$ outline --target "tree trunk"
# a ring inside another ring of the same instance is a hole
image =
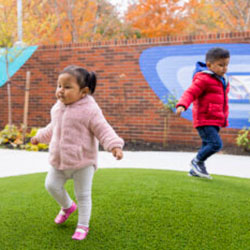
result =
[[[25,139],[28,125],[28,115],[29,103],[29,99],[30,83],[30,72],[29,70],[26,74],[26,78],[25,91],[24,106],[23,121],[23,144],[25,143]]]

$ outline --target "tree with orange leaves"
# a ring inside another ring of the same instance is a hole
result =
[[[250,0],[190,0],[185,3],[184,7],[186,11],[186,21],[187,23],[186,30],[189,33],[195,33],[220,32],[224,31],[228,32],[233,31],[245,31],[250,29]]]
[[[250,29],[250,0],[188,0],[184,1],[176,0],[139,0],[134,4],[130,5],[126,15],[126,21],[129,22],[132,27],[136,29],[145,37],[151,37],[182,34],[197,34],[211,32],[220,32],[224,31],[228,32],[233,31],[245,31]]]
[[[53,12],[48,0],[30,0],[28,1],[23,1],[23,39],[25,43],[30,44],[40,44],[53,41],[51,38],[56,30],[58,23],[57,15]]]
[[[224,23],[226,28],[231,31],[245,31],[250,30],[250,0],[219,0],[217,1],[213,0],[214,11],[215,11],[219,14],[220,18]]]
[[[125,38],[126,34],[132,34],[132,32],[126,24],[123,24],[119,18],[114,6],[107,1],[109,0],[30,0],[24,3],[24,36],[29,40],[37,41],[37,43],[47,44],[68,43],[91,41],[104,39]]]
[[[27,0],[23,2],[23,41],[27,44],[54,44],[91,41],[105,39],[112,39],[127,38],[132,32],[126,24],[123,24],[119,18],[114,6],[107,1],[109,0]],[[5,18],[5,21],[0,23],[2,25],[7,28],[8,32],[12,32],[12,37],[15,41],[17,39],[16,4],[16,0],[0,0],[0,7],[10,9],[9,13],[13,13],[11,17]]]
[[[0,17],[0,55],[2,60],[3,58],[3,65],[5,65],[5,69],[7,77],[7,85],[8,107],[8,123],[11,129],[12,125],[12,111],[11,92],[11,88],[9,70],[9,64],[10,58],[9,54],[10,54],[9,50],[13,45],[16,40],[17,35],[16,34],[13,30],[16,24],[13,22],[8,25],[8,21],[13,19],[16,14],[13,7],[13,3],[7,0],[2,0],[0,3],[0,10],[1,8]]]
[[[140,30],[142,37],[151,37],[180,34],[185,28],[185,22],[183,18],[183,7],[178,0],[139,0],[137,3],[130,6],[127,12],[125,20],[130,23],[133,28]]]
[[[17,25],[16,16],[17,16],[16,5],[16,1],[4,0],[0,0],[0,47],[8,47],[14,43],[16,41],[17,37],[17,28],[16,30]]]
[[[215,11],[214,6],[211,2],[212,1],[204,0],[190,0],[184,4],[185,14],[185,20],[186,24],[185,33],[188,34],[205,34],[209,32],[217,32],[222,30],[226,27],[223,21],[220,17],[219,13]]]

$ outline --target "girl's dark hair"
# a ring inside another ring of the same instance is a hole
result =
[[[81,89],[85,87],[88,87],[90,91],[91,94],[93,94],[95,90],[97,81],[96,74],[93,72],[89,72],[85,69],[81,67],[73,65],[70,65],[63,69],[63,71],[59,74],[67,73],[75,77],[80,88]]]
[[[230,57],[230,52],[226,49],[218,47],[214,47],[207,51],[206,56],[206,62],[213,62],[221,59],[225,59]]]

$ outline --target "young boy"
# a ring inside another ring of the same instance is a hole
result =
[[[228,115],[229,111],[228,102],[229,82],[225,74],[226,73],[230,58],[230,54],[228,50],[217,47],[209,50],[206,54],[206,63],[197,62],[195,71],[193,77],[192,84],[183,94],[176,106],[176,113],[179,117],[182,112],[188,109],[189,105],[193,102],[193,126],[197,129],[202,141],[202,146],[199,150],[195,158],[191,162],[191,169],[188,175],[212,179],[211,178],[207,171],[204,163],[207,158],[219,151],[222,147],[222,141],[219,135],[220,127],[224,127],[228,125]]]

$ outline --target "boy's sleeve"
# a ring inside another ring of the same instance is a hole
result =
[[[114,130],[107,121],[103,115],[101,110],[99,110],[96,112],[91,116],[89,125],[91,130],[93,133],[97,138],[105,150],[110,152],[114,148],[118,147],[119,148],[123,148],[124,144],[124,140],[118,136]]]
[[[203,92],[205,88],[205,83],[198,77],[196,77],[192,82],[191,86],[187,89],[181,97],[176,106],[176,107],[181,106],[182,106],[187,110],[191,103],[200,96]]]
[[[39,142],[49,144],[51,140],[53,129],[52,130],[52,125],[50,122],[46,127],[39,129],[35,137]]]

